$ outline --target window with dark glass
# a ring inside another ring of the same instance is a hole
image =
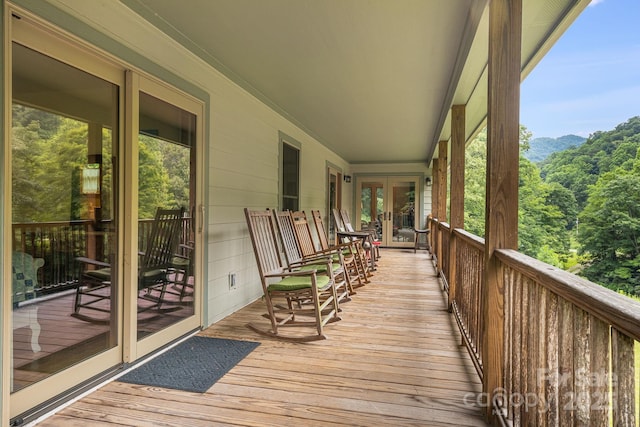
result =
[[[282,195],[281,208],[284,210],[298,210],[299,206],[299,166],[300,150],[288,144],[282,143]]]

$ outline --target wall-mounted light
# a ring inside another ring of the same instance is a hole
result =
[[[351,183],[351,178],[353,178],[349,175],[344,175],[344,178],[343,178],[346,183]]]
[[[432,185],[432,181],[430,177],[427,177],[425,181],[426,186],[430,186]]]

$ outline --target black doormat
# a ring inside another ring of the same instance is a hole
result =
[[[209,389],[213,384],[257,347],[261,343],[253,342],[194,336],[122,376],[118,380],[122,382],[203,393]]]

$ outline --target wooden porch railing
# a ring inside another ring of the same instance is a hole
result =
[[[44,258],[45,264],[39,271],[37,294],[42,295],[59,292],[75,287],[77,280],[79,267],[76,261],[77,256],[87,257],[108,262],[112,244],[109,234],[95,232],[95,225],[91,220],[77,221],[36,223],[14,223],[12,229],[12,250],[30,254],[35,258]],[[153,219],[144,219],[139,221],[138,236],[139,250],[144,251],[144,245],[151,230]],[[183,221],[182,243],[189,242],[191,233],[191,218],[185,217]],[[102,241],[92,244],[88,244],[89,239],[97,237]],[[109,224],[104,223],[100,225],[105,229]]]
[[[495,255],[500,269],[504,296],[504,332],[502,354],[493,355],[504,359],[501,387],[477,398],[473,403],[493,409],[506,425],[597,425],[636,426],[639,394],[635,361],[638,356],[633,349],[640,340],[640,303],[593,283],[512,250],[498,250]],[[451,232],[448,227],[434,219],[431,223],[432,246],[440,274],[446,278],[456,276],[449,296],[451,308],[481,378],[484,373],[482,360],[483,330],[492,326],[484,324],[482,302],[484,266],[484,240],[458,229]],[[456,272],[449,272],[444,260],[455,256]],[[457,254],[448,254],[448,238],[456,239]],[[490,395],[491,405],[485,400]]]
[[[91,221],[69,221],[67,222],[23,223],[14,223],[12,229],[12,250],[23,252],[31,255],[35,258],[43,258],[46,262],[39,272],[37,294],[43,294],[57,292],[73,287],[77,275],[75,258],[79,256],[87,256],[87,238]]]

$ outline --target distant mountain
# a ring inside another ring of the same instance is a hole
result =
[[[545,137],[535,138],[530,141],[530,149],[523,156],[532,162],[537,163],[543,161],[546,157],[555,152],[565,150],[573,146],[578,147],[586,141],[586,138],[575,135],[567,135],[557,138],[553,138]]]

